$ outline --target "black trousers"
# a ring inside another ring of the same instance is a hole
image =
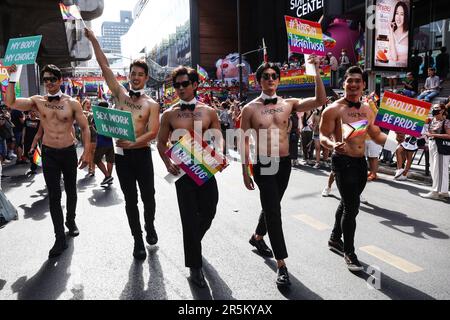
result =
[[[213,177],[200,187],[189,177],[185,175],[176,182],[176,187],[178,203],[182,225],[185,260],[185,267],[198,268],[202,267],[202,254],[201,241],[207,231],[210,227],[216,213],[216,209],[219,197],[216,179]]]
[[[144,208],[144,218],[146,231],[153,227],[155,215],[155,207],[154,170],[152,160],[151,149],[147,147],[145,148],[137,149],[123,150],[124,155],[115,155],[116,170],[122,191],[125,198],[125,207],[128,220],[132,235],[136,237],[142,236],[142,231],[140,221],[138,205],[138,199],[137,184],[139,185],[140,193]]]
[[[65,237],[64,226],[64,218],[61,203],[61,198],[62,194],[61,187],[61,174],[63,175],[64,181],[64,186],[67,200],[66,203],[67,216],[66,217],[67,221],[74,221],[76,215],[77,193],[76,181],[77,177],[77,155],[75,146],[71,146],[66,148],[60,149],[53,148],[43,145],[41,152],[43,172],[45,181],[48,188],[50,212],[54,228],[56,238]]]
[[[291,162],[289,157],[284,157],[279,159],[273,159],[268,163],[265,161],[258,161],[254,168],[254,179],[260,190],[260,198],[262,210],[256,230],[256,234],[263,236],[268,233],[271,245],[276,259],[282,260],[288,257],[282,228],[281,211],[281,201],[288,185],[291,171]],[[278,163],[279,167],[276,173],[268,175],[263,172],[271,166],[276,165],[274,162]]]
[[[360,203],[360,197],[365,187],[367,180],[367,163],[365,157],[357,158],[341,155],[333,154],[332,159],[332,170],[334,171],[336,183],[341,196],[341,201],[337,209],[335,216],[335,224],[331,236],[332,239],[336,240],[340,239],[343,233],[344,250],[345,254],[350,254],[355,252],[354,239],[356,227],[356,216],[358,215]]]

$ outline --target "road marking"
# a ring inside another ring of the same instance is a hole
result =
[[[305,214],[302,214],[298,215],[294,215],[293,217],[312,227],[317,230],[322,231],[331,229],[331,227],[310,216]]]
[[[380,248],[370,245],[372,246],[368,246],[362,247],[359,249],[387,263],[407,273],[419,272],[424,270],[424,269],[400,257],[394,255]]]

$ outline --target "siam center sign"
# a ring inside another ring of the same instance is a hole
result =
[[[288,3],[288,15],[291,16],[300,18],[312,21],[317,21],[321,17],[323,13],[324,3],[327,0],[286,0]]]

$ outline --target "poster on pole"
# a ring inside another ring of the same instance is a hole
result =
[[[114,138],[136,142],[133,120],[131,112],[124,111],[106,108],[97,106],[92,107],[93,112],[94,120],[98,134]]]
[[[432,104],[427,102],[414,99],[387,91],[384,94],[382,101],[376,117],[375,125],[397,132],[399,132],[416,137],[420,137]]]
[[[323,35],[320,23],[304,20],[293,17],[285,16],[286,28],[287,28],[288,42],[289,49],[291,53],[308,54],[306,55],[314,54],[318,56],[325,56],[325,48],[323,40]]]
[[[217,172],[222,171],[228,166],[226,158],[217,152],[209,145],[205,142],[199,134],[195,133],[188,133],[184,136],[165,153],[170,158],[199,186],[201,186],[214,176]]]
[[[35,36],[18,38],[13,38],[9,40],[7,48],[3,62],[4,66],[10,66],[14,64],[21,65],[34,64],[36,60],[42,38],[40,34],[39,36]]]

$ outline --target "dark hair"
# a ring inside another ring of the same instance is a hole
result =
[[[189,80],[192,84],[196,82],[198,85],[199,81],[199,77],[198,73],[195,69],[188,67],[182,66],[178,66],[172,73],[172,82],[175,83],[177,77],[181,76],[186,75],[188,76]]]
[[[396,5],[394,11],[393,19],[392,22],[395,22],[395,17],[397,10],[400,6],[404,9],[404,19],[403,30],[405,31],[409,31],[409,11],[408,7],[406,3],[402,1],[399,1]],[[398,27],[396,25],[394,28],[394,31],[396,31]]]
[[[51,64],[44,66],[42,70],[41,71],[41,76],[42,78],[45,72],[53,74],[56,78],[57,77],[59,81],[62,77],[62,73],[60,69],[56,66],[52,64]]]
[[[260,65],[257,70],[256,73],[257,82],[260,83],[261,81],[262,76],[265,70],[266,71],[268,69],[272,69],[277,73],[279,80],[281,77],[281,72],[279,67],[275,64],[271,62],[267,62]]]
[[[364,81],[364,73],[362,69],[358,66],[352,66],[346,70],[344,77],[344,82],[350,75],[351,74],[360,74]]]
[[[148,65],[145,60],[141,59],[137,59],[139,60],[135,60],[130,64],[130,68],[129,69],[131,74],[131,71],[134,66],[143,68],[146,75],[147,77],[149,74],[149,69]]]
[[[98,106],[106,108],[110,107],[109,106],[108,102],[104,101],[100,101],[98,104]]]

